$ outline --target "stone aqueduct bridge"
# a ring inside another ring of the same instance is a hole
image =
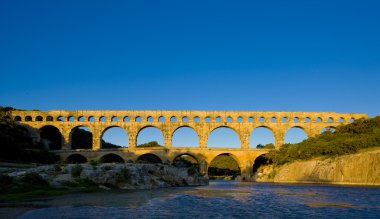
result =
[[[24,125],[40,130],[45,126],[54,126],[60,131],[62,138],[62,148],[54,151],[64,160],[74,154],[83,155],[88,160],[99,160],[104,156],[111,153],[118,155],[126,161],[130,160],[135,161],[142,155],[149,153],[158,156],[163,162],[171,162],[178,156],[185,154],[193,156],[198,161],[202,172],[207,172],[208,166],[215,157],[221,154],[228,154],[234,158],[239,165],[243,175],[250,176],[253,163],[258,156],[268,152],[268,150],[250,148],[250,134],[257,127],[266,127],[274,133],[276,149],[283,145],[285,133],[291,128],[296,127],[303,129],[309,138],[316,135],[323,129],[327,127],[335,127],[341,124],[349,124],[353,119],[367,118],[367,114],[324,112],[280,112],[238,111],[121,111],[87,111],[83,110],[69,111],[53,110],[55,111],[13,111],[12,114],[15,120]],[[207,148],[207,141],[209,134],[214,130],[221,127],[226,127],[235,131],[240,138],[241,148]],[[129,147],[118,149],[101,149],[101,138],[104,132],[111,127],[120,127],[127,132],[129,139]],[[165,148],[136,148],[138,132],[147,127],[156,127],[163,132]],[[171,147],[173,132],[182,127],[189,127],[196,131],[199,138],[199,147]],[[71,131],[78,126],[84,126],[90,129],[93,135],[93,149],[71,149]]]

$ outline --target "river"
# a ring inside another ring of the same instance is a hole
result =
[[[113,191],[96,193],[69,195],[46,199],[36,200],[32,203],[45,205],[48,207],[31,210],[24,213],[21,218],[125,218],[259,218],[380,218],[380,187],[359,187],[324,185],[267,184],[263,183],[241,183],[230,181],[212,181],[209,186],[198,187],[176,188],[127,192]]]

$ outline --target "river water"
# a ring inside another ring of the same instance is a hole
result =
[[[380,218],[380,188],[372,187],[362,187],[319,185],[266,184],[262,183],[241,183],[229,181],[212,181],[209,186],[195,187],[162,189],[145,191],[123,192],[117,191],[70,195],[49,199],[37,200],[33,203],[49,205],[49,207],[32,210],[23,214],[20,218],[141,218],[347,218]]]

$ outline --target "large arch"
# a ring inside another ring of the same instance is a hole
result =
[[[273,132],[269,127],[263,126],[258,126],[260,127],[256,127],[250,134],[250,148],[274,148],[275,141],[275,137]]]
[[[158,146],[164,146],[164,135],[162,131],[158,128],[154,126],[145,126],[139,130],[137,135],[136,138],[136,145],[141,147]]]
[[[293,144],[301,142],[306,139],[308,138],[307,134],[302,127],[298,126],[294,126],[287,130],[287,131],[284,137],[284,143],[289,143]]]
[[[108,154],[107,154],[103,156],[99,159],[99,163],[125,163],[125,160],[120,156],[116,154],[112,153]]]
[[[106,149],[119,148],[123,148],[128,147],[129,143],[129,138],[128,134],[125,129],[122,128],[118,126],[112,126],[105,128],[101,135],[101,148]]]
[[[265,157],[265,154],[263,154],[259,156],[254,160],[254,162],[252,166],[252,175],[254,176],[258,174],[259,174],[258,171],[261,166],[268,164],[269,160]]]
[[[230,127],[226,126],[221,126],[214,129],[209,133],[207,141],[207,147],[214,148],[241,148],[241,141],[239,136],[235,130]]]
[[[66,158],[65,162],[68,163],[75,164],[73,163],[80,164],[85,163],[87,162],[87,158],[84,156],[80,154],[72,154]]]
[[[192,127],[186,126],[182,126],[180,127],[179,127],[173,132],[172,137],[172,146],[175,147],[199,147],[199,137],[197,133]]]
[[[70,141],[71,149],[92,149],[93,139],[93,135],[89,128],[85,126],[78,126],[74,128],[73,128],[70,133]]]
[[[147,154],[144,154],[138,157],[137,161],[135,162],[142,163],[162,163],[162,159],[158,156],[154,154],[150,153],[145,153]]]
[[[207,171],[210,178],[211,179],[234,179],[238,176],[241,175],[241,171],[239,166],[239,162],[237,157],[229,153],[223,153],[214,157],[210,163],[210,164]]]
[[[62,142],[63,138],[61,133],[59,129],[56,127],[51,125],[48,125],[44,126],[39,129],[40,133],[41,141],[45,146],[47,148],[51,150],[58,150],[62,149]]]

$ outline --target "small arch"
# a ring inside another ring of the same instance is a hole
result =
[[[123,122],[130,122],[130,117],[129,116],[125,116],[123,119]]]
[[[112,122],[118,122],[118,117],[117,116],[113,116],[111,119]]]
[[[108,154],[107,154],[103,156],[99,159],[99,163],[125,163],[125,160],[120,156],[116,154],[112,153]]]
[[[152,116],[148,116],[147,119],[148,122],[153,122],[154,120]]]
[[[165,122],[165,117],[164,116],[160,116],[158,120],[160,122]]]
[[[41,116],[37,116],[35,119],[35,121],[43,121],[43,117]]]
[[[91,122],[95,122],[95,117],[94,116],[90,116],[89,118],[88,116],[88,121]]]
[[[173,115],[170,119],[170,122],[177,122],[177,118],[174,116]]]
[[[330,126],[323,128],[320,132],[320,134],[325,133],[334,133],[336,130],[336,128],[332,126]]]
[[[52,150],[60,150],[62,146],[62,135],[60,131],[57,127],[49,125],[47,125],[42,127],[38,130],[40,131],[41,142],[45,147],[46,148]]]
[[[99,119],[100,122],[106,122],[107,120],[105,116],[101,116]]]
[[[57,116],[57,121],[64,121],[64,117],[63,116],[59,116],[58,118]]]
[[[231,116],[228,116],[226,120],[228,122],[233,122],[233,120]]]
[[[306,123],[309,123],[311,121],[309,117],[306,117],[305,120]]]
[[[92,149],[93,139],[93,135],[89,128],[85,126],[78,126],[74,128],[73,128],[70,133],[70,140],[71,148],[74,149]]]
[[[16,121],[21,121],[21,117],[19,116],[15,116],[14,119]]]
[[[221,116],[217,116],[215,120],[217,122],[222,122],[222,120]]]
[[[46,119],[46,121],[53,121],[53,117],[51,116],[47,116]]]
[[[213,158],[214,159],[210,162],[210,166],[208,168],[208,175],[211,179],[215,179],[234,180],[237,176],[241,175],[241,173],[237,158],[231,154],[227,153],[222,153],[224,154],[220,154]]]
[[[208,116],[207,117],[206,116],[204,120],[206,121],[204,122],[211,122],[211,118],[212,117]]]
[[[80,154],[72,154],[66,158],[65,162],[71,164],[80,164],[87,163],[87,158],[84,156]]]
[[[289,143],[293,144],[301,142],[306,139],[307,139],[307,135],[303,128],[298,126],[295,126],[291,128],[286,132],[284,139],[284,143]]]
[[[172,135],[172,146],[175,147],[198,147],[199,145],[199,137],[195,130],[193,128],[186,126],[181,126],[174,131]]]
[[[79,118],[78,116],[78,121],[82,122],[86,121],[85,120],[84,116],[80,116]]]
[[[240,115],[237,119],[237,122],[241,123],[242,121],[243,123],[243,119]]]
[[[272,123],[276,123],[277,122],[277,118],[276,117],[272,117],[271,120]]]
[[[340,123],[344,123],[345,121],[346,120],[342,117],[340,117],[339,121]]]
[[[189,117],[186,116],[182,117],[182,122],[188,122],[188,118]]]
[[[200,118],[201,117],[197,116],[193,118],[193,121],[196,122],[200,122]]]
[[[299,118],[297,117],[295,117],[293,121],[296,123],[300,122],[299,121]]]
[[[241,148],[241,142],[239,136],[235,130],[230,127],[226,126],[220,126],[211,131],[208,136],[207,143],[207,147],[214,148],[222,148],[220,147],[229,148]]]
[[[260,123],[264,123],[265,122],[265,118],[264,117],[260,117],[259,120]]]
[[[275,141],[275,137],[272,130],[268,127],[264,126],[258,126],[260,127],[256,127],[250,134],[250,148],[255,148],[259,149],[266,148],[272,148],[273,145],[274,147]]]
[[[136,118],[135,116],[135,122],[141,122],[142,121],[142,117],[141,116],[137,116]]]
[[[74,122],[75,121],[75,117],[71,116],[70,115],[67,119],[67,121]]]
[[[253,117],[249,117],[248,120],[248,122],[252,123],[253,121],[254,123],[254,118]]]
[[[136,162],[139,163],[162,163],[162,159],[156,155],[151,153],[146,153],[148,154],[144,154],[140,156],[139,156]]]
[[[322,122],[322,120],[319,116],[318,118],[317,116],[316,121],[318,123]]]
[[[333,121],[334,121],[332,117],[329,117],[327,121],[329,123],[333,123]]]
[[[185,154],[181,154],[177,156],[173,159],[172,165],[177,167],[184,168],[194,167],[199,170],[199,164],[198,159],[194,156],[190,154],[186,153]]]
[[[24,121],[28,121],[26,122],[32,121],[32,117],[30,116],[26,116]]]
[[[288,122],[288,118],[287,117],[283,117],[282,120],[283,123],[287,123]]]

